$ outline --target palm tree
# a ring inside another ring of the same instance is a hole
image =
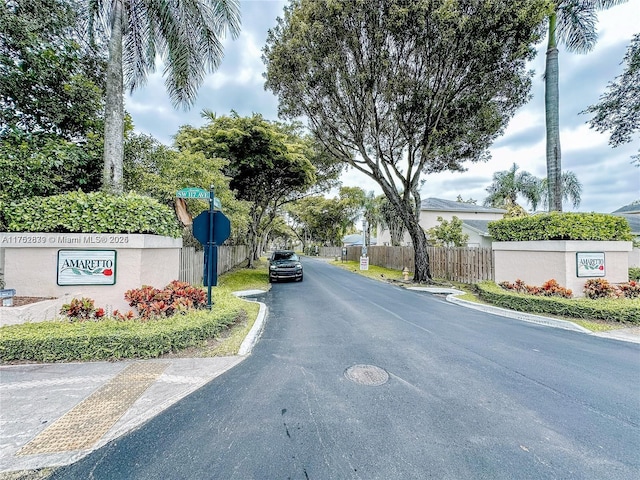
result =
[[[596,12],[624,2],[627,0],[557,0],[552,8],[549,18],[548,45],[546,55],[545,80],[545,95],[547,176],[549,185],[548,192],[549,211],[562,211],[561,158],[559,130],[558,49],[558,42],[563,43],[570,52],[585,53],[592,49],[597,39],[595,25],[597,18]]]
[[[484,205],[508,209],[517,205],[517,198],[520,193],[531,205],[534,211],[540,201],[540,179],[525,171],[518,172],[518,166],[514,163],[512,167],[508,170],[494,173],[492,184],[485,190],[490,194],[484,201]]]
[[[106,88],[103,189],[117,193],[122,192],[122,177],[124,134],[124,86],[132,91],[145,82],[148,74],[154,72],[157,56],[164,62],[165,85],[174,106],[188,106],[192,105],[206,73],[213,71],[218,67],[223,54],[222,40],[228,28],[233,38],[238,37],[240,26],[240,15],[238,0],[184,0],[170,1],[110,0],[89,0],[90,31],[93,35],[96,20],[101,21],[109,31]]]
[[[577,208],[581,201],[582,185],[578,180],[574,172],[566,171],[561,173],[561,181],[562,201],[571,201],[573,208]],[[542,200],[543,206],[546,210],[548,202],[548,189],[549,183],[547,178],[540,180],[540,196]]]

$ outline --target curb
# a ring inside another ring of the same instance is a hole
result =
[[[593,335],[593,332],[581,326],[569,321],[562,320],[521,312],[506,309],[472,302],[457,298],[456,295],[465,293],[457,289],[447,288],[413,287],[408,287],[409,290],[423,291],[430,293],[447,293],[446,301],[469,308],[501,316],[515,319],[527,322],[568,330],[586,334]]]
[[[268,310],[265,304],[261,302],[257,302],[256,300],[246,300],[249,301],[259,303],[259,310],[258,315],[252,327],[239,348],[237,355],[242,356],[249,355],[257,342],[264,328],[264,325]],[[267,293],[265,290],[245,290],[241,291],[233,292],[233,295],[241,298],[259,295]]]
[[[261,302],[257,302],[260,306],[258,315],[251,329],[243,341],[238,351],[238,356],[245,356],[251,353],[252,350],[260,336],[264,328],[264,325],[268,309],[265,304]]]

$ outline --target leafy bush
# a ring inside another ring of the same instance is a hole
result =
[[[196,288],[185,282],[180,282],[174,280],[162,290],[149,286],[143,286],[142,288],[129,290],[125,292],[125,298],[132,307],[136,308],[141,318],[147,320],[168,317],[177,313],[195,309],[201,309],[205,307],[207,299],[206,294],[202,289]]]
[[[640,268],[632,267],[633,268],[629,268],[629,281],[640,281]]]
[[[586,297],[591,299],[610,298],[640,298],[640,283],[633,281],[626,283],[615,285],[610,284],[607,280],[598,278],[599,279],[590,279],[586,282],[584,292]]]
[[[105,313],[104,309],[95,307],[93,299],[83,297],[80,300],[73,298],[69,304],[63,304],[59,314],[66,316],[72,321],[76,321],[97,320],[104,317]]]
[[[246,317],[247,302],[237,298],[227,291],[216,291],[216,308],[212,310],[191,311],[183,315],[179,315],[150,322],[135,320],[124,322],[113,319],[104,319],[98,322],[90,321],[81,322],[51,321],[0,327],[0,361],[5,362],[24,360],[47,362],[81,360],[108,360],[128,358],[153,358],[166,353],[202,344],[206,339],[213,338],[238,319]]]
[[[572,298],[572,299],[521,294],[501,288],[500,286],[490,281],[484,281],[475,285],[476,292],[482,300],[494,305],[513,310],[537,314],[549,314],[563,317],[612,321],[624,323],[635,323],[640,324],[640,298],[627,298],[613,299],[609,298],[594,300],[586,298]]]
[[[522,280],[517,279],[514,284],[505,281],[498,284],[503,288],[509,290],[513,290],[519,293],[523,293],[535,295],[548,296],[554,296],[566,298],[572,298],[572,290],[561,286],[559,284],[554,278],[547,281],[540,287],[527,285]]]
[[[630,281],[631,282],[621,284],[617,287],[621,290],[625,298],[640,298],[640,282]]]
[[[514,218],[508,218],[488,223],[488,229],[494,241],[531,241],[554,240],[580,240],[603,241],[631,241],[633,237],[627,220],[623,217],[594,213],[552,212],[547,214],[539,214],[526,217]]]
[[[85,194],[81,190],[65,194],[48,197],[34,197],[4,206],[4,215],[7,225],[7,231],[67,233],[131,233],[163,235],[178,238],[181,234],[174,212],[168,207],[151,198],[132,193],[118,196],[97,192]]]

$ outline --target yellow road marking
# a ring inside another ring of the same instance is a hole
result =
[[[139,397],[148,389],[169,365],[165,362],[139,362],[128,366],[111,380],[43,431],[20,450],[16,455],[28,455],[63,452],[90,448],[113,426]]]

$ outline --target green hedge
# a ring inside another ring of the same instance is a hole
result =
[[[0,327],[0,362],[7,362],[23,360],[47,362],[82,360],[114,360],[126,358],[153,358],[162,354],[202,344],[206,339],[213,338],[230,325],[234,323],[244,310],[243,301],[227,293],[223,299],[219,297],[212,311],[195,311],[160,320],[143,322],[134,320],[128,321],[107,320],[78,322],[72,323],[66,320],[31,323]]]
[[[164,235],[179,238],[181,233],[175,214],[170,208],[149,197],[132,193],[116,196],[99,192],[85,193],[77,191],[61,195],[46,197],[34,197],[24,200],[2,205],[2,212],[8,232],[94,233],[130,233]]]
[[[557,297],[548,297],[515,293],[504,289],[492,282],[486,281],[475,285],[477,293],[481,299],[491,304],[507,309],[536,314],[550,314],[563,317],[582,319],[590,319],[640,324],[640,299],[601,299],[593,300],[585,298],[568,299]]]
[[[624,241],[631,241],[633,237],[628,222],[624,217],[595,213],[568,213],[552,212],[547,214],[539,214],[525,217],[513,218],[508,218],[488,223],[488,229],[494,241],[531,241],[554,240]]]

